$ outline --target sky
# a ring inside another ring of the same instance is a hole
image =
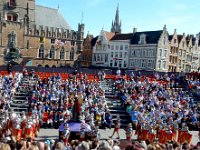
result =
[[[117,6],[119,2],[119,14],[122,24],[122,33],[132,33],[134,26],[139,31],[162,30],[164,25],[166,24],[169,34],[173,34],[175,28],[178,34],[186,33],[187,34],[196,34],[200,32],[200,1],[198,0],[36,0],[36,4],[54,8],[58,8],[59,6],[59,11],[64,17],[73,30],[78,30],[78,24],[82,21],[85,25],[85,35],[88,33],[97,36],[102,29],[106,31],[110,31],[111,27],[112,20],[114,20]]]

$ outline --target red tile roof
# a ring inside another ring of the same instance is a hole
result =
[[[115,37],[115,33],[111,32],[109,32],[105,31],[106,38],[109,42],[111,40],[114,35]]]

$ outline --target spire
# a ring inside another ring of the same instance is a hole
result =
[[[119,19],[119,3],[118,3],[115,17],[115,21],[116,25],[119,25],[120,24]]]
[[[121,33],[121,20],[119,18],[119,3],[118,3],[115,16],[115,20],[113,21],[112,22],[111,32],[117,33]]]

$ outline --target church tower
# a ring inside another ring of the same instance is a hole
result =
[[[112,20],[112,23],[111,32],[116,33],[121,33],[121,22],[119,18],[119,3],[117,7],[114,23]]]

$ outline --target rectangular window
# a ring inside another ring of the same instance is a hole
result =
[[[119,58],[122,58],[122,52],[119,53]]]
[[[160,70],[161,66],[161,61],[159,59],[158,63],[158,67]]]
[[[114,66],[113,65],[113,60],[110,60],[110,67]]]
[[[97,61],[100,61],[100,54],[97,54]]]
[[[113,58],[113,52],[111,52],[111,58]]]
[[[122,65],[122,61],[119,61],[119,66],[121,69]]]
[[[120,50],[123,50],[123,45],[120,45]]]
[[[107,64],[108,60],[108,55],[106,53],[105,57],[105,61]]]
[[[167,54],[167,50],[164,50],[163,57],[166,58]]]
[[[17,21],[17,16],[13,16],[13,21]]]
[[[153,61],[152,60],[148,60],[148,68],[152,68],[153,64],[152,63]]]
[[[124,58],[127,58],[127,52],[124,52]]]
[[[124,61],[124,68],[128,67],[127,66],[127,61]]]
[[[115,52],[115,58],[118,58],[118,52]]]
[[[142,60],[141,68],[142,66],[142,68],[146,67],[146,63],[145,60]]]
[[[116,45],[116,50],[119,50],[119,45]]]
[[[7,20],[11,21],[12,18],[9,14],[7,17]]]
[[[161,68],[166,69],[166,61],[163,61],[163,65],[162,63],[163,67]]]
[[[114,66],[117,67],[117,61],[115,59]]]
[[[125,45],[125,50],[128,50],[128,45]]]
[[[111,45],[111,50],[114,50],[114,45]]]
[[[159,49],[159,56],[162,57],[162,49]]]

